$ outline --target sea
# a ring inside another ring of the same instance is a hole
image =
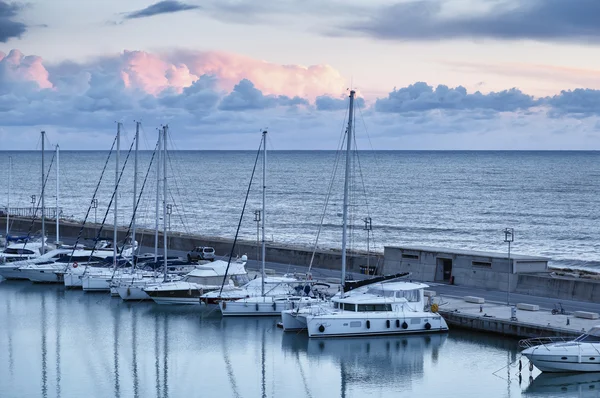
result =
[[[261,398],[272,397],[298,398],[423,397],[449,398],[512,397],[597,397],[600,390],[600,376],[596,374],[542,374],[535,368],[531,372],[524,358],[520,372],[517,340],[457,329],[443,334],[413,335],[382,337],[313,339],[302,333],[287,333],[278,328],[274,318],[223,318],[214,312],[200,310],[200,306],[161,306],[146,302],[128,303],[107,294],[67,290],[58,285],[36,285],[28,282],[4,281],[0,283],[0,396],[4,398],[74,398],[203,397]]]
[[[278,318],[222,318],[218,313],[195,306],[162,306],[144,302],[128,303],[104,293],[86,293],[56,285],[36,285],[26,281],[0,281],[0,398],[171,397],[204,396],[243,398],[398,397],[599,397],[600,378],[597,374],[548,375],[529,369],[524,359],[519,373],[518,340],[452,328],[445,334],[358,338],[310,339],[304,333],[285,333],[277,327]],[[548,256],[554,266],[595,269],[600,265],[597,210],[600,175],[600,152],[357,151],[351,158],[349,185],[350,245],[353,249],[382,251],[385,245],[424,245],[505,252],[504,228],[514,228],[513,253]],[[63,218],[113,223],[112,201],[116,179],[120,179],[116,197],[118,224],[127,226],[137,204],[137,222],[151,229],[157,224],[178,231],[230,238],[238,233],[242,239],[255,240],[257,235],[256,210],[262,210],[262,154],[257,151],[168,151],[167,161],[167,200],[171,210],[164,220],[162,210],[163,175],[157,174],[156,156],[149,149],[138,153],[138,198],[134,201],[134,155],[122,150],[117,168],[114,154],[103,151],[60,151],[58,172],[59,202]],[[341,244],[345,154],[335,151],[267,151],[264,218],[267,240],[291,245],[339,248]],[[42,174],[41,151],[17,152],[2,151],[0,157],[3,173],[0,188],[0,205],[26,209],[37,207],[41,196]],[[52,151],[44,153],[45,206],[57,206],[57,157]],[[371,218],[372,230],[365,229],[365,218]],[[97,208],[90,207],[93,198],[98,200]]]
[[[428,246],[506,252],[504,228],[514,228],[513,253],[550,257],[550,266],[600,270],[600,151],[355,151],[350,158],[349,198],[349,248],[382,252],[386,245]],[[167,154],[167,229],[210,236],[232,238],[238,233],[240,239],[257,240],[257,210],[262,210],[262,154],[257,151],[201,151],[169,150]],[[345,155],[339,151],[268,151],[265,184],[265,229],[266,241],[306,247],[341,248]],[[115,152],[101,151],[60,151],[57,162],[54,151],[45,152],[45,207],[56,207],[58,162],[59,207],[64,218],[113,223],[112,201],[117,173]],[[158,218],[160,229],[164,226],[162,201],[165,167],[152,150],[138,151],[138,196],[134,203],[134,152],[129,152],[130,144],[122,144],[119,159],[119,187],[116,195],[118,224],[130,225],[135,202],[137,224],[154,229]],[[34,208],[40,205],[42,181],[41,151],[0,151],[3,176],[0,188],[0,206]],[[99,202],[97,208],[90,208],[93,198]],[[156,213],[157,186],[160,204]],[[9,174],[9,157],[13,160]],[[11,174],[10,195],[8,180]],[[157,164],[161,174],[157,177]]]

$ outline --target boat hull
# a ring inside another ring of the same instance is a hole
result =
[[[22,274],[18,267],[0,267],[0,277],[11,280],[28,280],[28,278]]]
[[[82,280],[82,287],[85,292],[110,292],[110,284],[111,276],[104,276],[94,275],[92,276],[85,276]]]
[[[596,352],[596,355],[591,354],[587,355],[578,355],[562,353],[556,353],[553,355],[539,354],[534,349],[532,353],[523,352],[523,355],[529,359],[540,371],[549,373],[572,372],[600,372],[600,357]]]
[[[143,290],[144,286],[120,286],[118,287],[111,287],[111,294],[113,289],[117,290],[116,291],[118,296],[122,299],[126,301],[134,301],[149,300],[153,299]]]
[[[56,269],[21,269],[21,272],[31,281],[35,283],[63,283],[62,274],[56,273]]]
[[[425,314],[417,316],[405,317],[402,316],[394,317],[395,314],[388,314],[374,313],[369,316],[364,313],[360,313],[362,317],[351,316],[355,313],[350,312],[350,316],[346,316],[338,314],[333,315],[305,315],[306,327],[309,337],[313,338],[390,335],[424,333],[447,332],[448,327],[444,319],[440,316],[436,314]]]

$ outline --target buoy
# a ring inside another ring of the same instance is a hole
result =
[[[273,305],[273,310],[276,311],[276,302],[274,302]]]
[[[256,303],[256,311],[259,311],[259,305],[260,304]]]
[[[431,306],[431,312],[433,313],[437,313],[439,308],[437,303],[433,303]]]
[[[128,286],[127,291],[127,296],[130,296],[131,292],[130,293],[130,289]]]
[[[405,329],[409,328],[408,327],[408,324],[404,321],[402,324],[402,328]]]
[[[390,328],[390,320],[386,320],[386,327],[389,328]]]
[[[72,266],[74,267],[72,268],[77,268],[78,267],[78,263],[75,261]]]
[[[529,370],[532,371],[533,371],[533,363],[531,362],[529,362]]]
[[[521,359],[519,359],[519,362],[518,367],[520,373],[522,369],[522,363]]]
[[[367,319],[366,324],[367,329],[370,329],[370,320],[368,320]]]
[[[318,329],[319,331],[320,332],[322,333],[326,330],[325,329],[324,325],[321,324]]]
[[[400,321],[398,320],[396,320],[396,327],[399,328],[400,326]]]
[[[425,328],[426,330],[430,330],[431,329],[431,325],[428,321],[426,324],[425,322]]]
[[[226,305],[226,301],[223,301],[222,304],[222,308],[225,309],[226,309],[227,303]]]

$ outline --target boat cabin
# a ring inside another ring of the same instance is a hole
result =
[[[420,309],[424,306],[424,288],[429,286],[425,284],[409,282],[390,282],[386,283],[378,283],[374,285],[368,285],[350,292],[338,298],[334,297],[332,300],[334,308],[347,311],[366,312],[392,311],[394,307],[408,303]]]

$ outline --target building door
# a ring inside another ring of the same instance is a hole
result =
[[[448,258],[437,258],[437,280],[441,280],[445,282],[450,282],[450,278],[452,277],[452,259]]]

